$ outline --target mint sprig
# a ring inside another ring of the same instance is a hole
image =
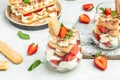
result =
[[[103,7],[100,7],[99,9],[103,14],[105,10]]]
[[[18,37],[22,39],[26,39],[26,40],[30,39],[30,36],[28,34],[21,32],[23,31],[18,31]]]
[[[71,29],[68,33],[67,31],[67,36],[66,34],[65,39],[70,39],[73,33],[73,31]]]
[[[44,63],[40,61],[42,60],[37,60],[33,62],[28,69],[28,71],[31,71],[37,67],[42,63]]]
[[[30,0],[24,0],[22,1],[26,4],[30,4]]]

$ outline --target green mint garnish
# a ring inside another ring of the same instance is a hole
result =
[[[63,24],[62,22],[60,25],[61,27],[65,25]]]
[[[116,11],[112,11],[111,14],[113,17],[116,15]]]
[[[30,0],[24,0],[22,1],[26,4],[30,4]]]
[[[67,36],[66,34],[65,39],[70,39],[73,33],[73,31],[71,29],[68,33],[67,31]]]
[[[102,13],[104,13],[105,9],[102,7],[101,7],[98,9],[102,11]]]
[[[18,37],[22,39],[26,39],[26,40],[30,39],[30,36],[28,34],[21,32],[23,31],[18,31]]]
[[[42,60],[37,60],[33,62],[28,69],[28,71],[32,71],[34,69],[42,63],[44,63],[40,61]]]

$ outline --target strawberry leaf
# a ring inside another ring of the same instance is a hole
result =
[[[61,27],[65,25],[63,24],[62,22],[60,25]]]
[[[101,56],[102,52],[100,51],[99,50],[96,54],[96,57]]]

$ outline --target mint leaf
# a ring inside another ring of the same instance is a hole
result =
[[[18,31],[18,34],[19,38],[24,39],[30,39],[30,36],[28,34],[21,32],[23,31]]]
[[[73,33],[73,31],[71,29],[68,33],[67,31],[67,36],[66,34],[65,39],[70,39]]]
[[[60,25],[61,27],[64,26],[62,22]]]
[[[40,61],[42,60],[37,60],[33,62],[28,69],[28,71],[32,71],[34,69],[42,63],[44,63]]]
[[[104,14],[105,9],[102,7],[100,7],[99,10],[101,10]]]
[[[111,14],[113,17],[116,15],[116,11],[112,11]]]
[[[30,4],[30,1],[28,0],[24,0],[22,1],[26,4]]]

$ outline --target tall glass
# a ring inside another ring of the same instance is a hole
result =
[[[119,24],[120,26],[120,22],[119,19],[120,21],[120,16],[117,15],[115,9],[115,3],[113,2],[103,2],[99,4],[96,9],[96,15],[93,22],[93,26],[94,26],[93,30],[92,37],[97,46],[103,49],[110,50],[108,49],[113,49],[117,48],[120,44],[120,28]]]
[[[65,22],[66,23],[63,23],[65,27],[67,27],[68,30],[72,30],[72,32],[73,32],[71,37],[68,39],[69,38],[65,39],[58,37],[53,36],[50,34],[49,33],[49,38],[48,43],[46,49],[46,57],[47,65],[48,65],[50,69],[55,70],[53,71],[65,72],[69,71],[73,69],[79,64],[82,59],[82,56],[80,42],[80,36],[78,31],[74,26],[73,28],[73,24]]]

